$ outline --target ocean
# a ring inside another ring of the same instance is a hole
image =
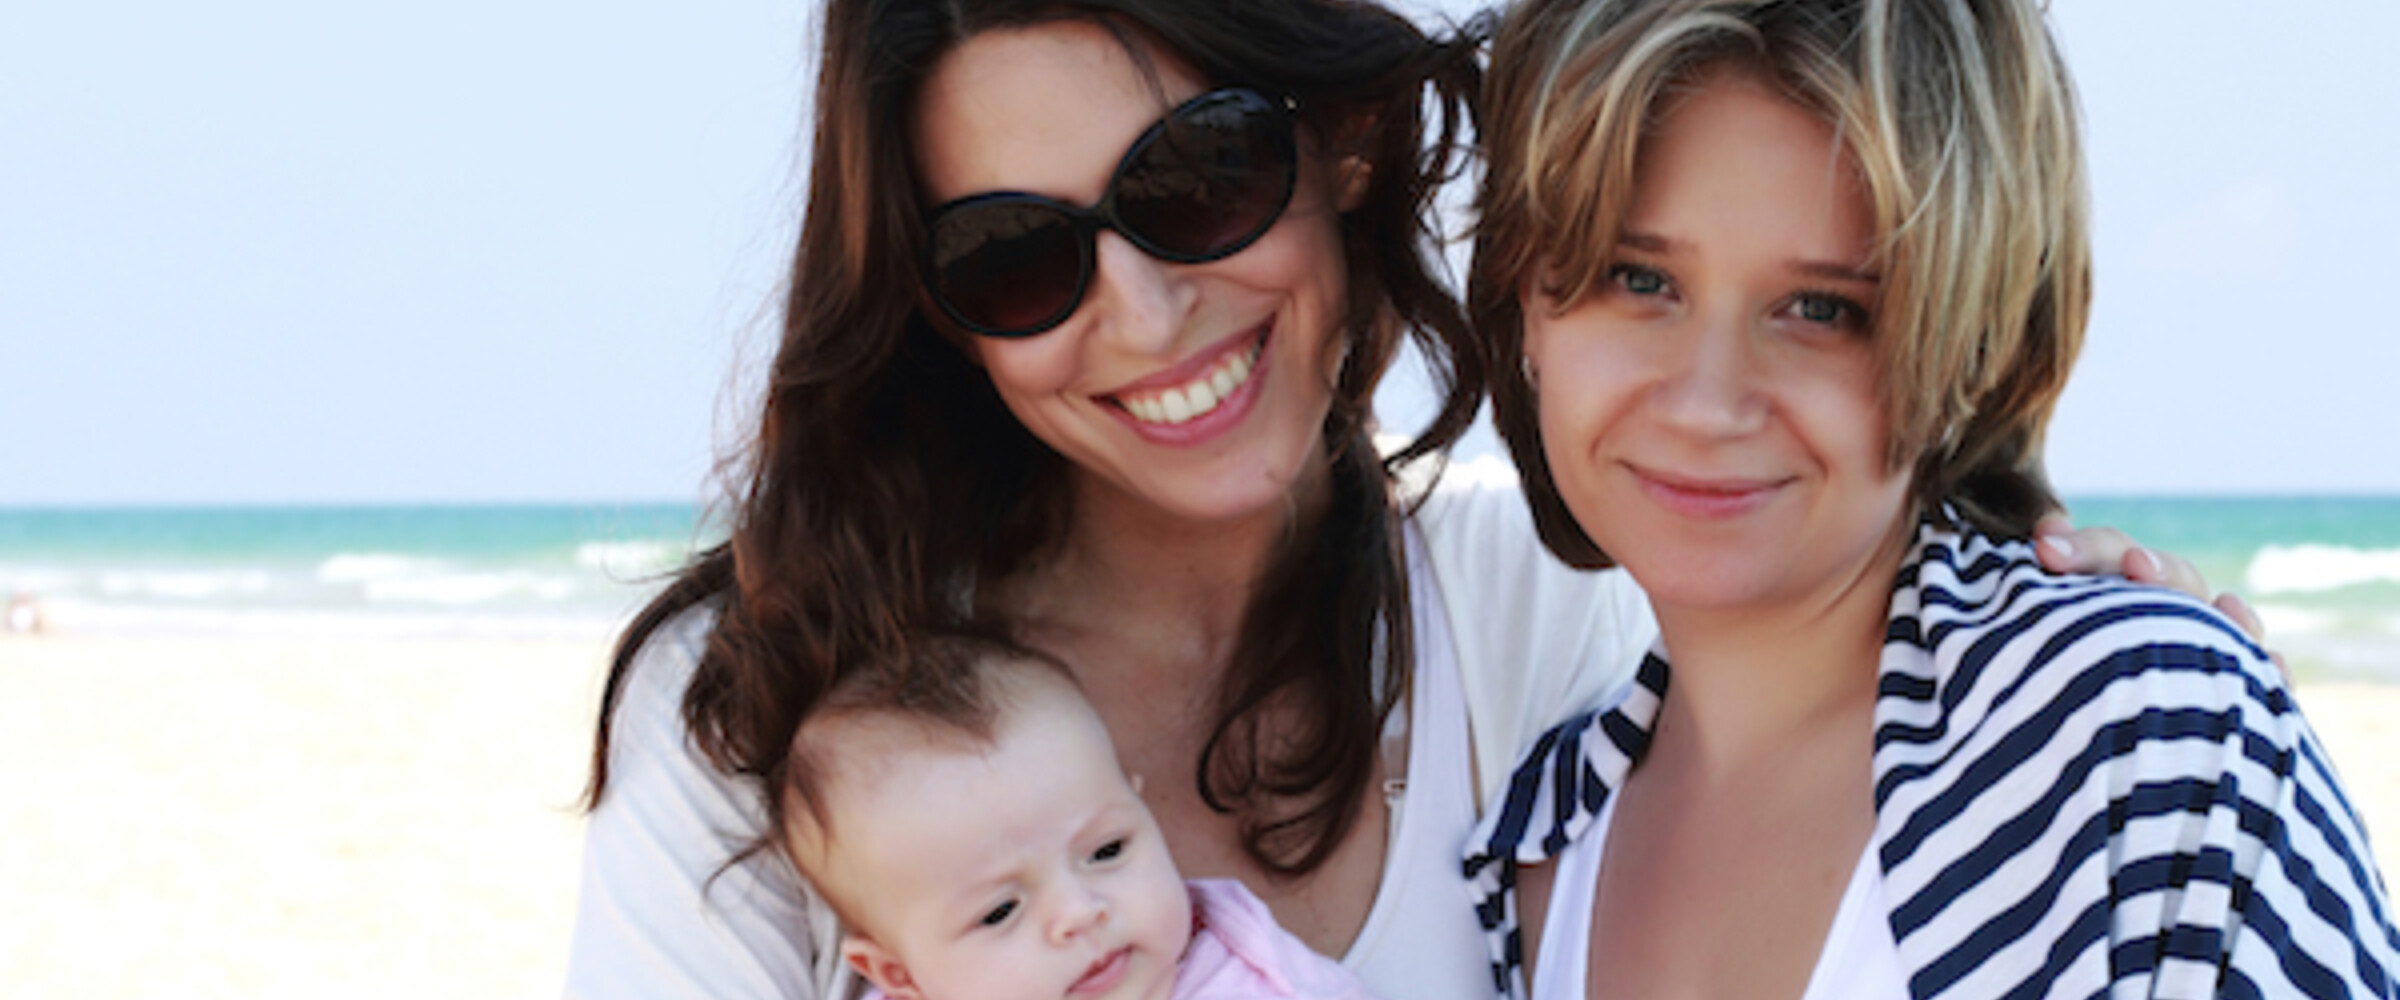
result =
[[[432,636],[533,637],[605,635],[659,589],[667,574],[706,541],[700,510],[686,504],[643,505],[250,507],[35,509],[0,509],[0,595],[31,598],[50,630],[83,634],[285,634],[314,632]]]
[[[649,598],[690,551],[719,537],[689,504],[630,505],[0,509],[0,595],[25,597],[53,631],[81,633],[174,634],[309,633],[491,636],[604,636]],[[2191,558],[2215,586],[2242,591],[2268,622],[2270,641],[2303,675],[2400,682],[2400,497],[2091,497],[2070,499],[2079,523],[2115,525],[2144,543]]]

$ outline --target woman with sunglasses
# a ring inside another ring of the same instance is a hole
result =
[[[1066,661],[1102,716],[1187,876],[1241,879],[1286,927],[1390,997],[1456,997],[1491,988],[1474,917],[1461,902],[1455,849],[1485,797],[1530,736],[1597,695],[1652,635],[1640,594],[1616,574],[1577,575],[1547,562],[1513,488],[1478,489],[1458,474],[1419,505],[1400,503],[1391,468],[1445,447],[1472,419],[1481,381],[1459,307],[1435,276],[1423,221],[1478,77],[1471,44],[1436,42],[1382,7],[1352,2],[833,0],[825,15],[812,182],[779,351],[726,543],[689,567],[622,637],[603,704],[571,994],[837,997],[847,988],[829,912],[766,846],[785,749],[800,718],[843,669],[904,659],[909,637],[943,629],[998,632]],[[1388,463],[1371,444],[1370,396],[1405,334],[1454,380],[1427,431]],[[2114,556],[2115,535],[2084,535],[2086,559]]]

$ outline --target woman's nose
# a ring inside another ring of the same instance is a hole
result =
[[[1105,333],[1136,354],[1160,354],[1172,349],[1197,297],[1189,282],[1182,279],[1179,266],[1151,256],[1115,232],[1104,230],[1096,236],[1094,275],[1086,295],[1088,308],[1097,308],[1095,318]]]
[[[1668,348],[1654,399],[1660,414],[1670,425],[1702,436],[1723,436],[1744,433],[1758,427],[1765,408],[1756,390],[1756,346],[1745,322],[1738,316],[1694,315],[1667,339]]]

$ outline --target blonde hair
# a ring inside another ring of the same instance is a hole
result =
[[[1890,419],[1892,464],[1913,467],[1912,494],[1923,512],[1940,518],[1946,505],[1987,532],[2021,538],[2056,501],[2041,467],[2041,438],[2082,340],[2089,309],[2090,257],[2086,184],[2073,87],[2033,0],[1524,0],[1502,23],[1494,42],[1483,127],[1487,162],[1468,297],[1491,372],[1496,424],[1517,459],[1544,543],[1572,565],[1611,564],[1564,508],[1543,455],[1532,386],[1522,377],[1522,294],[1540,285],[1564,307],[1606,275],[1628,205],[1643,140],[1677,90],[1722,67],[1749,71],[1834,127],[1859,172],[1878,234],[1875,265],[1884,279],[1873,333],[1882,402]]]

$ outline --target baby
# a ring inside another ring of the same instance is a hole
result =
[[[893,669],[862,669],[839,683],[795,734],[783,782],[784,849],[843,920],[842,959],[886,996],[900,1000],[1276,997],[1365,998],[1356,977],[1276,926],[1266,907],[1236,881],[1183,881],[1133,779],[1122,770],[1103,724],[1063,666],[1028,652],[973,640],[943,638],[922,643],[913,661]]]

